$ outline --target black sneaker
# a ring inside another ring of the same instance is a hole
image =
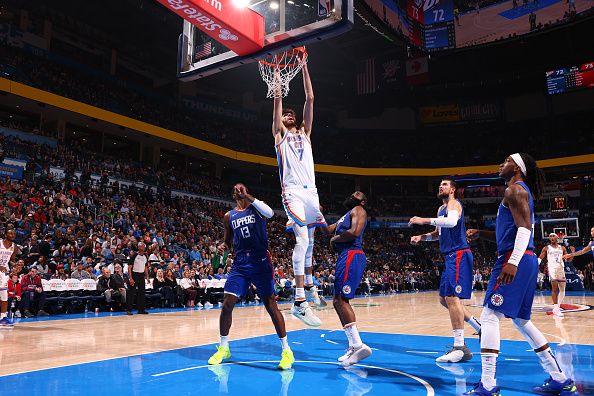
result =
[[[27,318],[32,318],[34,316],[29,310],[25,310],[23,314],[23,316],[25,316]]]
[[[141,314],[146,315],[150,313],[146,311],[145,311],[138,311],[138,314]]]
[[[134,314],[130,311],[128,310],[127,309],[126,314],[130,316]]]
[[[39,310],[37,314],[39,316],[49,316],[49,312],[48,314],[47,312],[43,310]]]

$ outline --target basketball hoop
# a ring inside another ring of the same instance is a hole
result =
[[[263,81],[268,85],[267,98],[275,98],[286,97],[289,92],[289,83],[303,67],[307,62],[308,55],[306,49],[302,46],[277,54],[265,58],[259,61],[259,68]]]

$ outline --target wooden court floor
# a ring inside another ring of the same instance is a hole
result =
[[[180,310],[132,316],[118,315],[97,317],[93,314],[83,318],[19,323],[11,329],[0,329],[0,375],[4,375],[76,364],[218,342],[219,336],[218,327],[219,309],[203,310]],[[367,332],[452,336],[447,311],[439,305],[437,291],[353,299],[352,303],[357,316],[359,330]],[[541,310],[551,297],[537,296],[534,303],[532,320],[545,333],[550,342],[573,344],[594,344],[594,310],[587,310],[589,306],[594,306],[594,296],[567,296],[564,303],[582,305],[583,311],[566,313],[564,319],[556,319]],[[263,306],[240,306],[234,312],[234,321],[230,336],[231,340],[275,333]],[[319,312],[323,329],[332,330],[340,329],[340,323],[330,303],[327,308]],[[283,304],[279,306],[284,313],[288,331],[306,328],[303,324],[289,314],[290,304]],[[502,338],[513,340],[522,339],[508,319],[502,324]],[[468,301],[469,309],[478,317],[480,313],[483,294],[479,292],[473,295],[473,299]],[[466,336],[472,337],[473,330],[467,325]]]

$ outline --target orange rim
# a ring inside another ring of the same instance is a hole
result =
[[[303,63],[307,57],[307,52],[304,46],[302,46],[283,52],[288,56],[292,56],[296,53],[298,56],[300,52],[302,55],[299,62],[286,64],[281,64],[273,61],[283,54],[276,54],[266,59],[258,61],[261,64],[270,67],[278,68],[283,69],[289,67],[295,67]]]

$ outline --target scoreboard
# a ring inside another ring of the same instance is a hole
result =
[[[407,18],[410,24],[409,37],[412,43],[425,49],[431,51],[446,49],[455,48],[455,30],[453,9],[454,7],[453,0],[406,0]]]
[[[565,196],[555,196],[551,198],[550,203],[550,211],[553,213],[566,213],[568,212],[567,201]]]
[[[431,51],[442,49],[446,49],[455,48],[456,44],[455,39],[455,34],[454,15],[453,11],[454,7],[453,0],[425,0],[424,8],[425,42],[425,48]]]
[[[581,89],[594,87],[594,62],[581,64],[581,67],[575,66],[546,72],[546,78],[548,94],[557,94],[574,91]]]

